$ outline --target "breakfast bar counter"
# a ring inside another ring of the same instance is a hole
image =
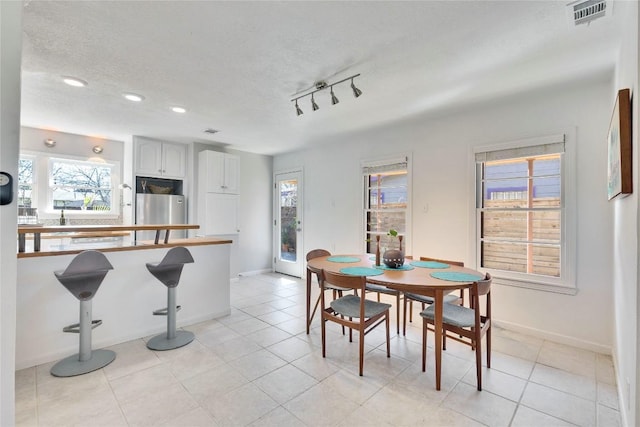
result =
[[[78,336],[61,331],[64,326],[78,321],[77,301],[56,279],[54,271],[64,270],[78,253],[89,249],[104,252],[114,269],[108,272],[93,301],[93,318],[102,320],[102,326],[93,330],[93,348],[102,348],[166,331],[166,317],[152,315],[153,311],[166,306],[166,290],[147,270],[146,263],[159,262],[171,247],[186,246],[191,253],[195,262],[184,266],[178,292],[178,303],[182,307],[177,316],[177,326],[188,330],[190,325],[230,314],[230,249],[232,241],[210,238],[168,239],[167,243],[150,241],[138,242],[109,226],[83,226],[64,228],[65,235],[58,235],[59,227],[52,231],[42,228],[41,251],[33,251],[33,237],[27,237],[24,252],[18,252],[16,342],[16,368],[20,369],[57,360],[77,352]],[[114,231],[116,238],[110,238]]]

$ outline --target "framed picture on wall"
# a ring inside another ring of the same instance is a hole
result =
[[[631,116],[630,89],[623,89],[618,92],[608,132],[608,199],[611,200],[620,195],[627,195],[632,193],[632,169]]]

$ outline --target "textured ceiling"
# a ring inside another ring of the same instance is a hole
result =
[[[25,1],[23,23],[22,125],[122,140],[138,135],[181,142],[217,142],[239,150],[268,154],[280,153],[319,143],[341,134],[381,126],[415,116],[434,114],[540,87],[610,72],[614,67],[619,41],[615,12],[588,25],[569,26],[564,1],[294,2],[191,2]],[[347,82],[333,88],[341,103],[331,106],[328,90],[315,95],[319,110],[312,112],[309,96],[299,101],[305,115],[297,117],[291,98],[313,87],[314,81],[325,80],[330,83],[360,72],[355,82],[364,94],[355,100]],[[75,76],[90,83],[84,89],[62,85],[61,76]],[[123,99],[122,92],[136,92],[146,97],[145,102],[135,103]],[[187,108],[187,114],[176,114],[169,109],[176,104]],[[221,131],[213,136],[203,133],[206,127]]]

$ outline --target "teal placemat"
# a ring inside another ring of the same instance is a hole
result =
[[[328,258],[327,257],[327,261],[339,263],[348,263],[359,262],[360,258],[359,257],[341,256],[332,256]]]
[[[482,276],[477,276],[477,275],[460,272],[446,271],[442,272],[434,272],[430,274],[432,277],[443,280],[459,282],[473,282],[482,279]]]
[[[361,267],[346,267],[338,270],[343,274],[358,276],[370,276],[379,275],[383,274],[383,271],[375,268]]]
[[[401,267],[397,268],[388,267],[387,265],[382,264],[379,266],[373,266],[374,268],[382,270],[396,270],[405,271],[412,270],[415,268],[410,265],[402,265]]]
[[[423,268],[440,269],[449,268],[450,266],[449,264],[433,261],[414,261],[410,263],[410,264],[416,267]]]

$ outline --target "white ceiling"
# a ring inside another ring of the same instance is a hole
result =
[[[27,1],[23,14],[22,125],[119,140],[138,135],[181,142],[217,142],[239,150],[265,154],[276,154],[327,141],[339,134],[380,126],[411,117],[446,111],[547,85],[609,73],[614,67],[620,37],[614,5],[607,5],[611,14],[588,25],[570,26],[564,1],[287,2],[83,1]],[[315,95],[320,109],[312,112],[309,96],[299,101],[305,115],[297,117],[291,98],[311,88],[318,79],[331,83],[360,72],[355,82],[364,94],[355,100],[347,82],[333,88],[341,103],[331,106],[328,90]],[[61,76],[75,76],[90,83],[83,89],[62,84]],[[122,92],[135,92],[147,97],[141,104],[124,100]],[[187,114],[176,114],[169,109],[175,105],[185,106]],[[202,132],[206,127],[221,131],[213,136]]]

